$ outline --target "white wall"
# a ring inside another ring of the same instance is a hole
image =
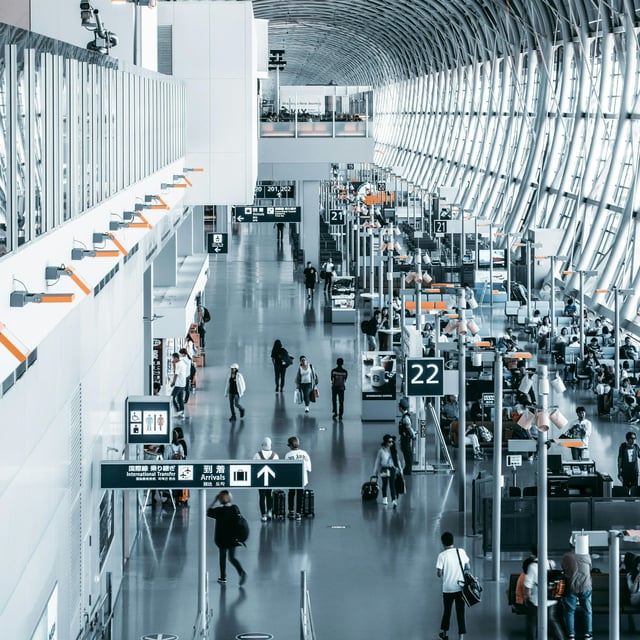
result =
[[[187,96],[187,115],[186,166],[204,167],[209,180],[187,194],[189,204],[223,204],[252,202],[257,174],[257,78],[252,6],[250,2],[177,2],[158,4],[158,24],[173,24],[173,75],[185,81]]]
[[[16,26],[27,30],[29,29],[30,11],[30,4],[29,0],[13,0],[0,3],[0,22]]]
[[[312,158],[314,162],[339,163],[351,162],[356,163],[373,162],[374,152],[374,138],[353,138],[349,137],[341,138],[274,138],[262,137],[259,144],[259,161],[260,165],[271,163],[288,163],[295,164],[308,162]]]
[[[59,638],[75,638],[84,612],[90,613],[88,597],[96,604],[105,572],[112,572],[115,591],[120,585],[122,558],[122,496],[116,497],[116,522],[113,546],[101,573],[98,561],[98,509],[103,493],[99,488],[100,460],[120,457],[108,448],[124,451],[123,401],[127,395],[144,394],[143,274],[148,265],[145,259],[177,217],[183,215],[180,189],[166,195],[174,209],[145,213],[154,226],[152,230],[120,230],[116,234],[129,249],[137,243],[140,248],[130,260],[89,258],[73,263],[69,257],[74,238],[91,247],[91,233],[107,228],[111,212],[133,209],[137,197],[158,192],[159,182],[166,182],[185,165],[182,160],[77,219],[7,255],[0,262],[0,318],[29,348],[38,348],[38,359],[0,400],[3,430],[12,451],[0,466],[0,546],[4,563],[0,583],[0,638],[30,638],[55,583],[59,582]],[[51,291],[79,293],[72,304],[31,304],[19,309],[9,307],[9,293],[16,285],[11,278],[18,277],[33,291],[45,291],[44,266],[70,263],[92,288],[118,261],[120,270],[98,295],[83,296],[69,278],[63,278]],[[70,475],[76,443],[71,441],[72,399],[81,387],[81,466],[82,534],[86,542],[80,543],[70,515],[74,496]],[[83,557],[85,594],[82,603],[72,597],[79,589],[80,575],[72,575],[72,559]],[[1,347],[0,380],[5,377],[2,367],[17,365]],[[87,544],[90,534],[94,545]]]
[[[56,2],[49,0],[31,0],[31,31],[84,48],[87,43],[93,40],[93,33],[81,26],[79,0]],[[91,0],[91,5],[99,11],[99,15],[105,28],[118,36],[118,45],[110,50],[110,55],[133,65],[134,21],[134,5],[128,2],[114,3],[109,0]],[[149,70],[157,70],[157,8],[139,7],[140,25],[138,50],[140,54],[139,64]]]

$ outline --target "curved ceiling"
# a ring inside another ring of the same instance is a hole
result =
[[[534,48],[542,41],[572,38],[579,33],[600,30],[600,20],[616,21],[616,6],[637,0],[568,0],[368,0],[253,0],[254,16],[269,21],[269,49],[284,49],[287,64],[279,79],[282,85],[328,84],[349,85],[378,85],[443,69],[467,64],[474,60],[494,58],[514,50]]]

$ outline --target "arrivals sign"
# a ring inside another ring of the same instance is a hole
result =
[[[159,461],[137,460],[121,461],[101,461],[101,489],[206,489],[257,488],[261,489],[274,488],[303,488],[303,461],[274,460],[240,461],[201,461],[173,460]]]
[[[301,207],[297,206],[234,206],[232,215],[235,221],[239,223],[246,222],[265,222],[269,223],[280,222],[291,222],[296,223],[301,221]]]

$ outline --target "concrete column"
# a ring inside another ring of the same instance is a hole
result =
[[[301,181],[301,208],[302,222],[300,231],[302,248],[303,248],[305,257],[305,262],[310,261],[318,270],[320,266],[320,224],[319,220],[320,194],[320,181]]]
[[[177,278],[177,248],[176,237],[174,234],[167,242],[154,261],[154,286],[168,287],[172,287],[176,286]]]

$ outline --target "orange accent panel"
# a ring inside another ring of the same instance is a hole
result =
[[[204,172],[204,168],[192,168],[191,171],[194,172]]]
[[[69,274],[71,278],[86,295],[89,295],[91,291],[81,278],[76,274],[72,268],[68,267],[66,269]]]
[[[0,331],[0,344],[4,345],[7,350],[22,363],[26,360],[26,355],[21,352],[7,337]]]
[[[126,249],[113,234],[109,234],[109,236],[112,241],[118,248],[122,253],[124,255],[128,255],[128,251]]]
[[[140,222],[138,223],[131,223],[127,226],[130,228],[146,228],[150,229],[153,228],[151,224],[147,222]]]
[[[447,306],[446,302],[440,301],[422,301],[421,306],[422,311],[432,310],[446,310]],[[416,301],[406,301],[404,307],[410,311],[416,311]]]
[[[187,187],[187,185],[186,184],[178,183],[174,183],[170,186],[172,186],[172,188],[182,188],[186,189]]]
[[[517,359],[530,359],[532,358],[532,354],[528,352],[516,352],[508,354],[507,354],[510,358]]]
[[[41,302],[44,303],[69,303],[73,301],[75,296],[73,293],[68,295],[61,295],[57,296],[49,295],[43,295]]]
[[[183,175],[184,176],[182,176],[185,181],[190,187],[193,186],[191,182],[187,177]]]
[[[121,255],[120,251],[110,250],[97,250],[96,253],[95,257],[105,258],[118,257]]]

